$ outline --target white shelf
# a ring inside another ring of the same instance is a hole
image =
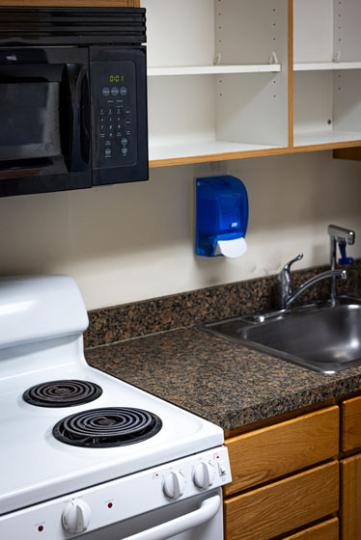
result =
[[[150,145],[149,152],[150,153],[149,157],[150,161],[156,160],[173,159],[185,158],[195,156],[204,156],[216,154],[223,154],[237,152],[245,152],[258,151],[281,148],[280,146],[273,146],[250,144],[235,143],[224,141],[193,141],[186,144],[182,143],[178,140],[172,144],[158,145]]]
[[[295,133],[294,142],[295,146],[310,146],[327,144],[342,143],[361,141],[361,132],[349,132],[329,130],[319,131],[303,133]]]
[[[281,64],[252,64],[248,65],[217,65],[168,67],[148,67],[148,77],[176,76],[199,75],[233,74],[260,73],[277,73],[281,72]]]
[[[322,71],[345,70],[354,70],[361,69],[361,62],[311,62],[313,63],[305,62],[300,63],[294,63],[294,71]]]

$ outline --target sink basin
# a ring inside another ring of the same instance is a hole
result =
[[[248,318],[239,318],[211,324],[206,327],[211,332],[231,339],[242,344],[326,374],[332,374],[351,366],[361,365],[361,301],[352,301],[339,304],[334,307],[328,306],[312,306],[281,312],[276,312],[262,316],[256,316]]]

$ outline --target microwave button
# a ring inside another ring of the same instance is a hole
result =
[[[108,97],[110,94],[110,88],[108,87],[103,87],[102,91],[102,95],[105,97]]]
[[[128,149],[126,147],[122,147],[124,148],[121,148],[121,153],[123,157],[126,157],[128,153]]]
[[[128,90],[127,87],[123,86],[121,87],[120,88],[120,94],[123,98],[124,97],[128,94]]]
[[[108,116],[114,115],[113,114],[113,109],[114,108],[110,107],[108,109]]]
[[[116,137],[118,138],[122,137],[122,135],[121,131],[117,131],[116,133]]]
[[[126,115],[130,115],[131,114],[131,110],[128,106],[124,111]]]
[[[119,88],[115,86],[114,85],[111,89],[111,94],[113,97],[117,97],[119,94]]]
[[[106,142],[105,140],[105,146],[108,147],[106,146],[111,146],[111,141],[107,140]]]
[[[112,157],[111,156],[112,153],[111,148],[105,148],[104,154],[106,158],[108,157]]]
[[[131,124],[131,120],[129,118],[125,120],[125,126],[128,126],[128,128]]]
[[[123,137],[120,142],[122,143],[120,144],[124,147],[126,147],[128,144],[128,139],[125,137]]]

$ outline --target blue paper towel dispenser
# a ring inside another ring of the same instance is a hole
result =
[[[239,239],[245,237],[248,224],[248,198],[247,191],[242,181],[236,177],[225,175],[227,176],[221,176],[201,178],[196,179],[196,255],[211,257],[220,255],[218,248],[219,242]]]

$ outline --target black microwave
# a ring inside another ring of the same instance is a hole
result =
[[[0,8],[0,196],[7,196],[75,189],[115,183],[148,180],[148,150],[145,10],[140,8]]]

